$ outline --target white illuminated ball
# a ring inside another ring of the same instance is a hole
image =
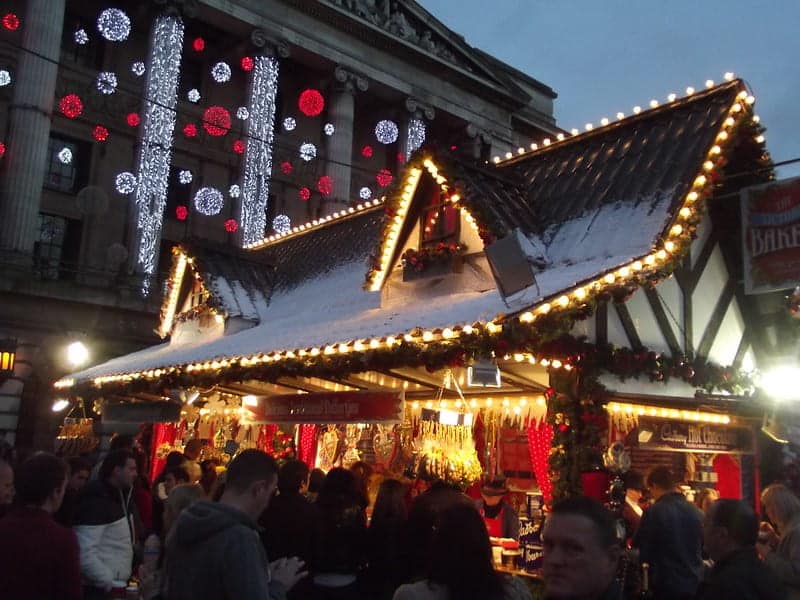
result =
[[[375,130],[376,139],[383,144],[391,144],[397,141],[399,134],[399,130],[397,124],[390,120],[382,120],[377,123]]]
[[[191,102],[195,103],[199,102],[199,101],[201,97],[200,92],[195,88],[193,88],[188,91],[187,95],[187,99]]]
[[[359,192],[359,195],[361,199],[366,200],[370,199],[372,195],[372,190],[368,187],[362,187]]]
[[[112,42],[119,42],[124,41],[128,38],[131,28],[131,24],[130,19],[125,12],[117,8],[110,8],[102,11],[97,20],[97,26],[98,30],[105,39]]]
[[[75,31],[73,35],[73,39],[76,44],[81,45],[86,45],[89,41],[89,37],[85,29],[81,28]]]
[[[73,157],[72,151],[69,148],[65,147],[58,152],[57,157],[61,163],[67,165],[71,164]]]
[[[326,123],[323,129],[324,133],[328,136],[332,136],[335,132],[335,128],[333,124],[331,123]]]
[[[283,126],[286,131],[293,131],[296,127],[296,120],[292,117],[286,117],[283,121]]]
[[[133,192],[136,186],[137,180],[135,175],[130,172],[122,172],[117,175],[115,179],[115,186],[117,191],[121,194],[129,194]]]
[[[10,72],[3,68],[0,72],[0,87],[8,86],[12,81]]]
[[[272,224],[273,228],[277,233],[282,234],[287,233],[291,231],[291,220],[287,215],[281,214],[276,216],[273,220]]]
[[[71,365],[78,366],[85,364],[89,358],[89,350],[81,341],[77,341],[68,345],[67,350],[67,358]]]
[[[212,77],[217,83],[225,83],[230,81],[231,75],[231,68],[227,63],[220,61],[213,66],[211,71]]]
[[[316,158],[317,150],[315,145],[309,142],[305,142],[300,146],[299,155],[304,161],[308,162]]]
[[[194,205],[196,210],[202,214],[209,216],[218,215],[222,209],[224,202],[223,194],[218,190],[212,187],[203,187],[197,191],[194,197]]]
[[[178,175],[180,183],[185,185],[191,183],[193,179],[193,173],[189,170],[181,170]]]
[[[146,72],[146,68],[145,63],[141,61],[138,61],[133,63],[131,67],[131,71],[137,76],[141,77]]]
[[[230,197],[235,198],[239,198],[241,194],[241,190],[239,185],[237,184],[232,184],[229,189],[229,193]]]
[[[249,117],[249,112],[247,108],[243,106],[239,106],[237,110],[236,115],[238,119],[243,120],[247,120]]]
[[[96,81],[96,87],[103,95],[112,95],[116,90],[118,83],[117,77],[113,72],[103,71],[98,74]]]

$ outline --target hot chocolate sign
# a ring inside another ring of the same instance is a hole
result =
[[[753,435],[751,430],[743,427],[737,427],[700,423],[694,423],[655,418],[639,417],[638,432],[638,447],[653,449],[724,453],[753,453]]]
[[[402,417],[403,392],[339,392],[332,393],[284,394],[285,395],[259,396],[245,401],[246,420],[251,423],[269,423],[273,424],[286,423],[358,423],[381,422],[400,422]]]

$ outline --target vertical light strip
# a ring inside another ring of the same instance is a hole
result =
[[[248,109],[250,114],[247,132],[248,141],[246,149],[242,180],[241,198],[239,212],[240,243],[244,247],[260,241],[264,238],[266,225],[266,212],[272,167],[272,157],[274,137],[274,125],[279,69],[279,62],[277,58],[264,55],[256,57],[252,77]]]
[[[137,228],[136,271],[145,275],[142,290],[147,295],[151,284],[151,278],[155,271],[167,191],[177,104],[177,91],[183,42],[184,25],[180,17],[172,15],[160,15],[155,22],[150,42],[150,57],[146,87],[146,103],[142,128],[142,136],[137,159],[137,182],[135,191],[136,221]]]
[[[423,144],[426,138],[426,127],[425,122],[421,119],[413,118],[408,121],[407,130],[406,159]]]

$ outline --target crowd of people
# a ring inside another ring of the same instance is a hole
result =
[[[395,479],[382,480],[368,519],[367,464],[335,468],[325,474],[293,459],[279,465],[267,453],[249,449],[237,455],[219,477],[215,465],[196,463],[199,454],[172,456],[151,489],[143,475],[141,458],[130,438],[119,437],[96,469],[82,459],[66,461],[47,453],[38,453],[16,465],[0,457],[0,599],[79,599],[140,598],[144,600],[252,599],[367,600],[527,600],[531,593],[522,579],[497,569],[493,561],[490,535],[513,527],[513,509],[503,500],[505,485],[487,481],[478,503],[454,487],[439,481],[411,501],[407,484]],[[800,597],[800,501],[791,490],[777,483],[766,488],[761,497],[768,522],[760,523],[755,511],[744,501],[712,498],[700,508],[684,498],[668,468],[655,467],[646,478],[629,477],[627,503],[638,523],[629,541],[648,568],[647,594],[655,599],[772,599]],[[576,495],[553,504],[543,528],[543,579],[547,599],[609,600],[626,597],[619,576],[625,548],[620,542],[617,516],[593,499]],[[643,511],[638,500],[647,490],[653,502]]]

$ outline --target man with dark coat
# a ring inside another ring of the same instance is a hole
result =
[[[759,559],[755,545],[757,540],[759,527],[758,519],[753,509],[743,502],[729,499],[722,499],[712,503],[705,517],[703,530],[704,536],[704,546],[714,565],[701,585],[696,600],[783,600],[786,596],[778,577]]]
[[[517,512],[504,498],[509,492],[505,477],[499,476],[487,482],[481,489],[481,499],[477,501],[477,507],[486,525],[490,537],[519,539],[519,520]]]
[[[702,571],[702,526],[704,515],[695,505],[689,502],[677,488],[677,481],[668,467],[661,466],[653,468],[646,480],[655,503],[644,513],[632,545],[639,549],[641,562],[650,564],[650,589],[658,600],[681,600],[693,598],[698,588]]]

